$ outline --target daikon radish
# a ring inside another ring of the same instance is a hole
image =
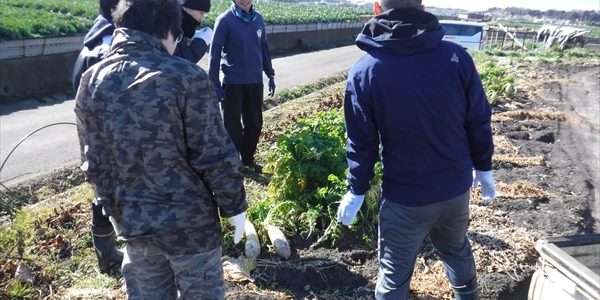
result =
[[[277,227],[273,225],[267,224],[265,227],[270,240],[273,247],[277,255],[285,259],[289,258],[291,255],[291,249],[288,241],[282,231]]]
[[[245,244],[245,256],[249,258],[257,258],[260,253],[260,242],[257,233],[253,224],[248,220],[246,220],[244,228],[245,232],[246,239]]]

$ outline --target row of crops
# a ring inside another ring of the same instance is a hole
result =
[[[51,1],[37,0],[3,0],[0,9],[0,40],[10,40],[30,38],[65,36],[84,33],[89,29],[98,12],[98,0],[55,0]],[[361,15],[370,14],[369,10],[363,8],[309,4],[284,3],[272,1],[256,1],[255,7],[263,16],[267,24],[296,24],[359,21]],[[204,24],[212,27],[216,17],[230,7],[232,1],[226,0],[217,0],[212,2],[211,12],[207,15]]]

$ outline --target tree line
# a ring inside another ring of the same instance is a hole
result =
[[[514,7],[500,8],[493,7],[488,9],[486,12],[494,15],[503,14],[513,16],[524,16],[526,15],[537,18],[544,18],[564,20],[568,20],[574,22],[578,22],[591,25],[600,25],[600,11],[588,10],[572,10],[568,11],[551,9],[546,11],[542,11],[533,9],[527,9]]]

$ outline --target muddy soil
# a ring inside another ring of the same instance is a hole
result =
[[[516,95],[502,100],[493,106],[494,139],[496,147],[493,170],[499,193],[498,199],[492,206],[481,206],[476,189],[472,191],[471,222],[468,235],[474,250],[482,299],[526,299],[529,280],[535,268],[537,257],[532,245],[539,237],[599,232],[600,132],[600,66],[596,63],[592,65],[525,64],[511,69],[520,80]],[[250,277],[228,281],[226,299],[374,299],[373,291],[377,275],[376,246],[367,246],[358,235],[344,228],[338,246],[323,245],[312,247],[319,232],[291,237],[292,257],[287,260],[280,259],[264,248]],[[443,267],[435,254],[429,241],[424,241],[415,269],[411,289],[412,299],[451,299],[452,294],[443,274]],[[325,96],[316,103],[300,102],[266,116],[262,144],[275,140],[279,128],[268,125],[270,118],[282,124],[312,111],[323,110],[340,104],[343,91],[339,86],[333,96]],[[31,201],[57,191],[81,183],[82,179],[78,172],[71,170],[54,175],[63,179],[37,183],[45,186],[41,195],[39,186],[31,185],[21,186],[14,192]],[[255,174],[246,174],[248,185],[261,188],[269,182],[267,177]],[[228,256],[237,257],[244,251],[239,246],[226,251]],[[64,182],[58,186],[51,182]]]
[[[498,159],[494,159],[493,170],[500,194],[496,202],[490,207],[481,207],[473,200],[472,209],[491,210],[493,215],[501,215],[511,221],[509,225],[525,232],[533,238],[525,247],[531,247],[534,241],[543,236],[563,235],[598,232],[598,198],[600,138],[600,68],[596,65],[538,65],[517,66],[514,71],[521,82],[516,95],[493,106],[494,118],[493,123]],[[297,238],[292,241],[294,252],[289,260],[283,261],[273,256],[262,255],[252,276],[255,282],[229,282],[227,299],[374,299],[373,293],[377,272],[376,248],[367,248],[351,237],[352,233],[346,232],[337,248],[309,248],[311,242]],[[488,271],[478,261],[478,277],[482,299],[526,299],[529,281],[535,267],[535,251],[525,262],[526,266],[516,271]],[[430,245],[425,241],[415,270],[421,267],[440,273],[427,283],[416,283],[414,278],[411,287],[413,299],[450,299],[451,295]],[[477,245],[479,241],[486,237],[478,233],[478,223],[472,221],[469,236],[475,249],[485,248],[485,244]],[[510,237],[505,240],[494,239],[493,243],[509,249]]]

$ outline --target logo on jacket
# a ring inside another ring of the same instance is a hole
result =
[[[452,62],[459,63],[459,59],[456,53],[457,52],[454,52],[450,60]]]
[[[416,34],[411,37],[415,37],[420,35],[426,32],[425,31],[424,29],[417,29]]]
[[[258,29],[257,32],[256,32],[259,39],[262,37],[262,30],[260,29]]]

